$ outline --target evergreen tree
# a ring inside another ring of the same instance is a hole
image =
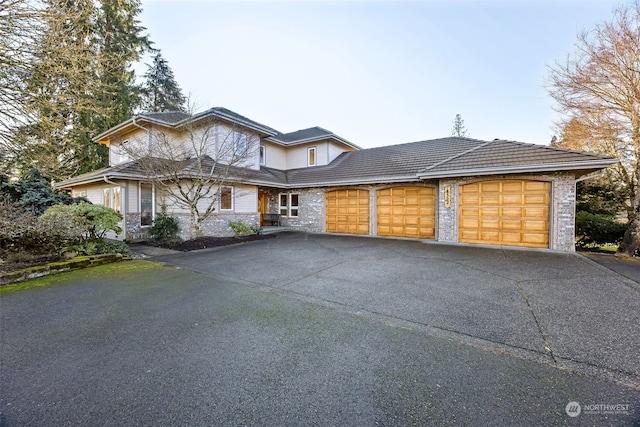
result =
[[[454,121],[454,125],[452,129],[452,136],[463,137],[468,137],[469,135],[468,131],[464,125],[464,121],[461,116],[460,114],[456,114],[455,120]]]
[[[155,54],[152,65],[147,65],[147,71],[144,76],[146,80],[144,84],[143,92],[144,100],[142,105],[145,110],[154,112],[173,111],[186,111],[185,105],[186,99],[181,90],[168,63],[162,56],[160,50]]]
[[[91,137],[129,118],[140,103],[139,90],[134,84],[134,73],[130,67],[151,44],[135,17],[141,12],[139,0],[42,0],[41,19],[36,27],[41,30],[34,44],[34,51],[24,79],[22,103],[25,107],[25,121],[12,138],[10,158],[24,170],[30,166],[36,166],[49,179],[63,179],[107,165],[108,153],[106,147],[92,142]]]
[[[101,157],[96,151],[95,144],[81,144],[82,136],[92,131],[78,121],[84,115],[104,114],[95,104],[94,97],[97,84],[95,66],[98,56],[93,24],[96,11],[91,0],[66,1],[62,0],[47,0],[43,14],[43,31],[37,43],[29,73],[25,78],[25,102],[28,123],[20,127],[14,140],[13,157],[24,166],[35,165],[49,178],[64,178],[81,172],[83,164],[93,164],[96,157]]]
[[[98,101],[103,108],[109,108],[108,114],[98,117],[93,126],[99,133],[130,118],[141,103],[141,88],[135,85],[135,73],[132,68],[132,64],[140,60],[143,53],[151,49],[151,43],[147,35],[143,34],[145,29],[136,18],[141,12],[141,0],[100,0],[101,4],[97,19],[96,30],[99,41],[101,59],[98,68],[98,72],[101,77],[102,90]]]

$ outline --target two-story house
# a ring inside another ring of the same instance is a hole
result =
[[[468,138],[451,137],[368,149],[364,149],[318,126],[285,134],[223,108],[214,108],[192,116],[184,113],[147,113],[139,115],[98,135],[94,141],[109,146],[110,160],[109,167],[63,181],[56,186],[72,190],[73,196],[84,196],[94,203],[110,206],[123,215],[123,234],[118,238],[131,239],[143,235],[162,205],[179,220],[181,237],[186,238],[193,234],[189,210],[172,200],[167,191],[149,180],[149,171],[143,169],[132,153],[163,157],[162,142],[176,150],[206,154],[214,163],[223,165],[229,152],[244,153],[223,185],[212,190],[216,200],[216,212],[203,223],[202,231],[207,235],[230,235],[229,220],[241,220],[250,225],[260,225],[264,213],[280,214],[282,225],[305,231],[432,239],[439,241],[548,248],[563,251],[574,251],[575,182],[615,163],[614,159],[593,154],[503,140],[484,141]]]

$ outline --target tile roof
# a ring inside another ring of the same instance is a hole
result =
[[[459,137],[448,137],[439,139],[344,152],[328,165],[285,170],[262,167],[258,170],[236,169],[237,176],[254,184],[288,188],[333,185],[348,185],[366,183],[404,182],[449,177],[534,172],[577,171],[587,171],[600,170],[618,161],[609,157],[595,154],[504,140],[485,141]],[[115,178],[120,177],[142,176],[142,171],[134,161],[124,164],[81,175],[59,183],[58,188],[84,182],[96,182],[106,176]],[[186,168],[185,173],[193,172]]]
[[[583,170],[597,170],[616,163],[615,159],[595,154],[561,149],[545,146],[500,140],[487,141],[458,137],[444,138],[347,152],[343,153],[328,165],[296,169],[284,171],[287,186],[294,187],[404,181],[434,178],[524,172]]]
[[[607,156],[584,152],[563,149],[547,146],[504,140],[495,140],[483,142],[469,152],[461,153],[443,162],[430,165],[420,172],[421,176],[425,177],[459,176],[464,173],[469,174],[478,174],[484,171],[492,173],[497,170],[515,170],[519,169],[536,170],[543,168],[558,168],[555,170],[571,170],[576,169],[582,164],[603,162],[607,163],[611,158]]]
[[[317,127],[313,127],[292,132],[288,133],[275,135],[270,139],[276,140],[283,143],[290,143],[312,139],[317,139],[330,137],[334,135],[333,133],[325,129],[315,126]]]
[[[320,127],[317,126],[300,130],[293,132],[274,135],[266,139],[285,145],[291,145],[322,140],[323,139],[333,139],[353,148],[360,149],[360,147],[341,137],[330,131]]]
[[[235,122],[263,132],[268,135],[273,135],[280,134],[280,132],[270,127],[250,119],[223,107],[215,107],[205,111],[194,115],[194,119],[209,116],[214,116],[227,119]]]
[[[175,111],[169,112],[146,112],[139,115],[140,117],[149,119],[153,121],[165,123],[171,125],[175,125],[185,120],[190,116],[188,113]]]

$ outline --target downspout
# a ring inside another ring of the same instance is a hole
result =
[[[122,207],[122,202],[124,199],[124,207],[125,215],[123,215],[123,225],[122,227],[123,241],[126,240],[127,234],[126,218],[127,204],[128,197],[127,196],[126,186],[124,187],[119,184],[112,181],[107,178],[107,175],[103,175],[103,181],[108,184],[119,187],[124,190],[121,195],[122,198],[121,203],[121,209]]]
[[[576,179],[575,181],[576,183],[587,180],[587,179],[591,179],[603,176],[604,174],[604,170],[600,170],[594,173],[588,174]]]
[[[132,124],[140,129],[144,130],[147,135],[147,148],[150,154],[151,150],[151,134],[150,130],[136,123],[136,114],[132,118]],[[152,184],[152,219],[156,218],[155,217],[156,211],[156,202],[155,185]],[[140,199],[140,192],[139,190],[137,200],[138,198],[138,207],[140,207],[141,200]],[[142,214],[142,212],[139,213]]]

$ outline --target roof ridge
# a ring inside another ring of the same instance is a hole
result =
[[[439,162],[437,162],[423,169],[418,173],[424,172],[448,162],[461,157],[480,148],[484,147],[494,141],[485,141],[485,142],[450,157]],[[478,140],[479,142],[482,140]]]
[[[502,142],[506,142],[526,146],[540,147],[541,148],[549,149],[560,152],[579,154],[585,154],[593,156],[602,158],[607,157],[612,157],[605,154],[581,150],[570,149],[548,145],[539,144],[533,143],[527,143],[519,141],[501,139],[497,139],[493,141]]]

